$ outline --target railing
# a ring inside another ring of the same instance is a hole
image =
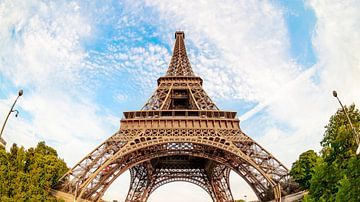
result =
[[[200,77],[194,76],[163,76],[158,79],[158,83],[159,85],[161,81],[172,82],[170,81],[175,81],[180,82],[178,81],[191,82],[199,82],[202,86],[203,81]]]
[[[124,118],[129,119],[151,118],[161,118],[178,117],[199,118],[215,118],[234,119],[236,116],[236,112],[225,111],[209,110],[148,110],[149,111],[145,110],[141,111],[136,111],[124,112]]]

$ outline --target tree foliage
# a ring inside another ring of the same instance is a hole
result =
[[[343,110],[339,109],[330,119],[329,123],[326,127],[323,140],[321,142],[322,149],[320,157],[314,167],[311,179],[307,178],[304,173],[302,180],[304,184],[310,185],[309,190],[309,195],[305,197],[303,201],[327,201],[355,201],[353,202],[360,201],[360,157],[355,154],[357,145],[349,123]],[[345,107],[354,126],[356,131],[359,131],[360,121],[360,113],[353,104],[349,107]],[[302,155],[297,162],[301,162],[299,167],[304,168],[306,163],[300,161]],[[292,173],[299,173],[292,170]],[[296,179],[296,175],[292,177]]]
[[[316,154],[316,152],[312,150],[308,150],[300,155],[299,160],[293,163],[290,173],[290,174],[296,182],[300,185],[302,189],[309,189],[310,187],[310,181],[314,173],[315,166],[316,166],[318,162],[320,157]]]
[[[0,151],[0,201],[56,201],[56,199],[49,195],[48,191],[56,184],[58,179],[66,172],[68,168],[63,160],[58,158],[57,152],[52,148],[48,146],[43,142],[39,142],[36,148],[31,148],[25,151],[24,147],[18,147],[15,143],[8,152],[1,146]]]

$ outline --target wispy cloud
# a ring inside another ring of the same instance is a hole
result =
[[[0,67],[3,75],[10,77],[16,85],[32,85],[45,87],[55,79],[60,79],[74,81],[78,78],[77,72],[81,67],[81,61],[85,57],[85,53],[80,43],[80,39],[84,38],[90,34],[90,27],[88,23],[79,13],[77,3],[61,4],[50,3],[41,2],[5,1],[1,3],[1,11],[0,34],[1,38],[0,45],[2,59]]]
[[[251,101],[265,101],[275,90],[295,77],[299,71],[297,66],[293,64],[287,53],[288,43],[287,32],[282,14],[282,10],[278,7],[269,2],[251,2],[244,3],[236,1],[219,2],[215,1],[198,1],[185,4],[180,1],[176,1],[169,4],[159,1],[148,1],[147,4],[156,8],[160,13],[159,15],[164,22],[168,23],[166,27],[173,30],[179,27],[188,32],[187,37],[188,49],[195,49],[195,51],[190,51],[192,58],[193,65],[196,72],[205,78],[205,85],[210,94],[217,98],[228,99],[239,98]]]
[[[314,37],[314,44],[319,60],[318,64],[320,67],[319,76],[320,86],[326,90],[338,89],[342,99],[349,103],[354,102],[358,104],[360,103],[360,92],[358,89],[360,82],[360,51],[358,47],[360,46],[360,15],[358,11],[360,8],[360,2],[354,0],[345,2],[332,0],[326,3],[321,1],[309,1],[310,6],[314,9],[318,20],[317,23],[316,35]]]
[[[9,143],[15,142],[27,146],[33,146],[34,142],[45,140],[58,149],[61,156],[71,164],[81,159],[81,154],[75,156],[69,148],[83,148],[84,153],[91,150],[88,146],[104,139],[114,127],[114,125],[102,126],[108,115],[100,113],[98,105],[94,103],[83,86],[84,82],[91,82],[80,74],[87,67],[83,65],[87,55],[82,43],[91,33],[91,25],[86,17],[81,14],[79,5],[74,2],[66,3],[40,2],[5,1],[0,4],[0,14],[1,18],[0,25],[0,67],[2,76],[6,78],[18,88],[25,88],[24,96],[19,99],[18,105],[21,109],[20,122],[9,124],[7,129],[9,133],[3,134],[9,139]],[[5,111],[11,105],[7,102],[2,105]],[[6,134],[17,134],[11,136]]]

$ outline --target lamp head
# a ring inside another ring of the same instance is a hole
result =
[[[23,89],[19,90],[18,95],[21,96],[23,95],[23,90],[21,90]]]
[[[332,96],[337,97],[337,93],[334,89],[333,94],[334,95]]]

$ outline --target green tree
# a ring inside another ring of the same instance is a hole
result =
[[[314,173],[315,166],[316,166],[320,158],[316,153],[316,152],[312,150],[308,150],[300,155],[299,159],[295,162],[293,164],[291,169],[290,174],[295,181],[300,185],[302,189],[309,189],[310,187],[310,181]]]
[[[57,181],[68,169],[64,161],[58,158],[57,152],[53,148],[46,146],[44,142],[39,142],[37,147],[26,150],[22,147],[18,147],[15,143],[11,148],[9,153],[4,148],[0,148],[0,201],[57,201],[55,198],[49,195],[49,190],[55,185]]]
[[[329,124],[325,127],[326,129],[323,140],[321,142],[322,147],[321,154],[322,159],[319,162],[315,167],[313,176],[310,182],[310,194],[306,197],[304,201],[360,201],[360,158],[355,153],[357,146],[351,129],[347,119],[343,110],[339,109],[330,119]],[[360,115],[359,110],[357,110],[353,104],[349,107],[345,107],[353,124],[357,131],[359,131],[360,121]]]

